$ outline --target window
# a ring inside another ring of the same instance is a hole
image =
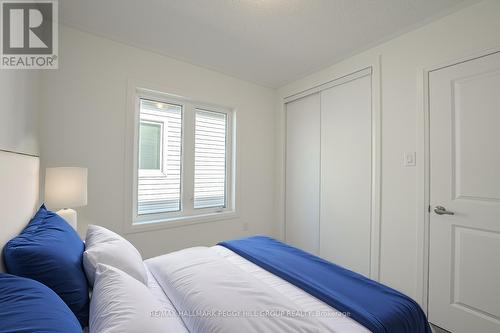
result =
[[[181,207],[181,157],[182,117],[182,106],[148,99],[140,98],[139,102],[140,110],[138,160],[138,192],[137,215],[144,215],[179,211]]]
[[[225,113],[220,113],[197,109],[195,115],[195,157],[194,180],[194,209],[216,207],[224,208],[226,205],[226,153],[227,117]]]
[[[162,144],[161,146],[163,131],[162,124],[160,123],[149,122],[144,120],[140,124],[139,170],[160,170],[162,160],[161,162]]]
[[[134,183],[134,225],[155,222],[167,222],[175,220],[218,215],[234,211],[234,201],[232,196],[234,183],[232,179],[233,175],[232,126],[232,111],[225,108],[198,103],[161,93],[137,90],[136,103],[136,123]]]

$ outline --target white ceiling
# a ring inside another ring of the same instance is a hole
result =
[[[140,0],[61,0],[60,7],[62,22],[73,27],[128,44],[161,53],[168,56],[266,86],[278,87],[336,62],[346,57],[430,20],[443,15],[474,1],[468,0]]]

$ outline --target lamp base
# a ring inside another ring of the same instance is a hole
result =
[[[76,231],[77,229],[77,213],[75,210],[65,208],[67,209],[62,209],[56,212],[59,216],[60,216],[70,224]]]

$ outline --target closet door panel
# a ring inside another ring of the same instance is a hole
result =
[[[288,243],[315,254],[319,252],[319,228],[320,150],[320,99],[319,94],[314,94],[286,104],[286,187],[285,236]]]
[[[372,155],[371,104],[371,76],[366,76],[328,89],[321,92],[321,175],[320,252],[321,256],[335,263],[364,275],[368,277],[370,266],[371,186]]]

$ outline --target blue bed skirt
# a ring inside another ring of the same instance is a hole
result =
[[[432,333],[424,312],[414,300],[393,289],[306,252],[265,236],[256,236],[235,240],[225,241],[218,244],[229,249],[266,270],[284,279],[326,303],[341,312],[349,313],[350,317],[358,322],[374,333]]]

